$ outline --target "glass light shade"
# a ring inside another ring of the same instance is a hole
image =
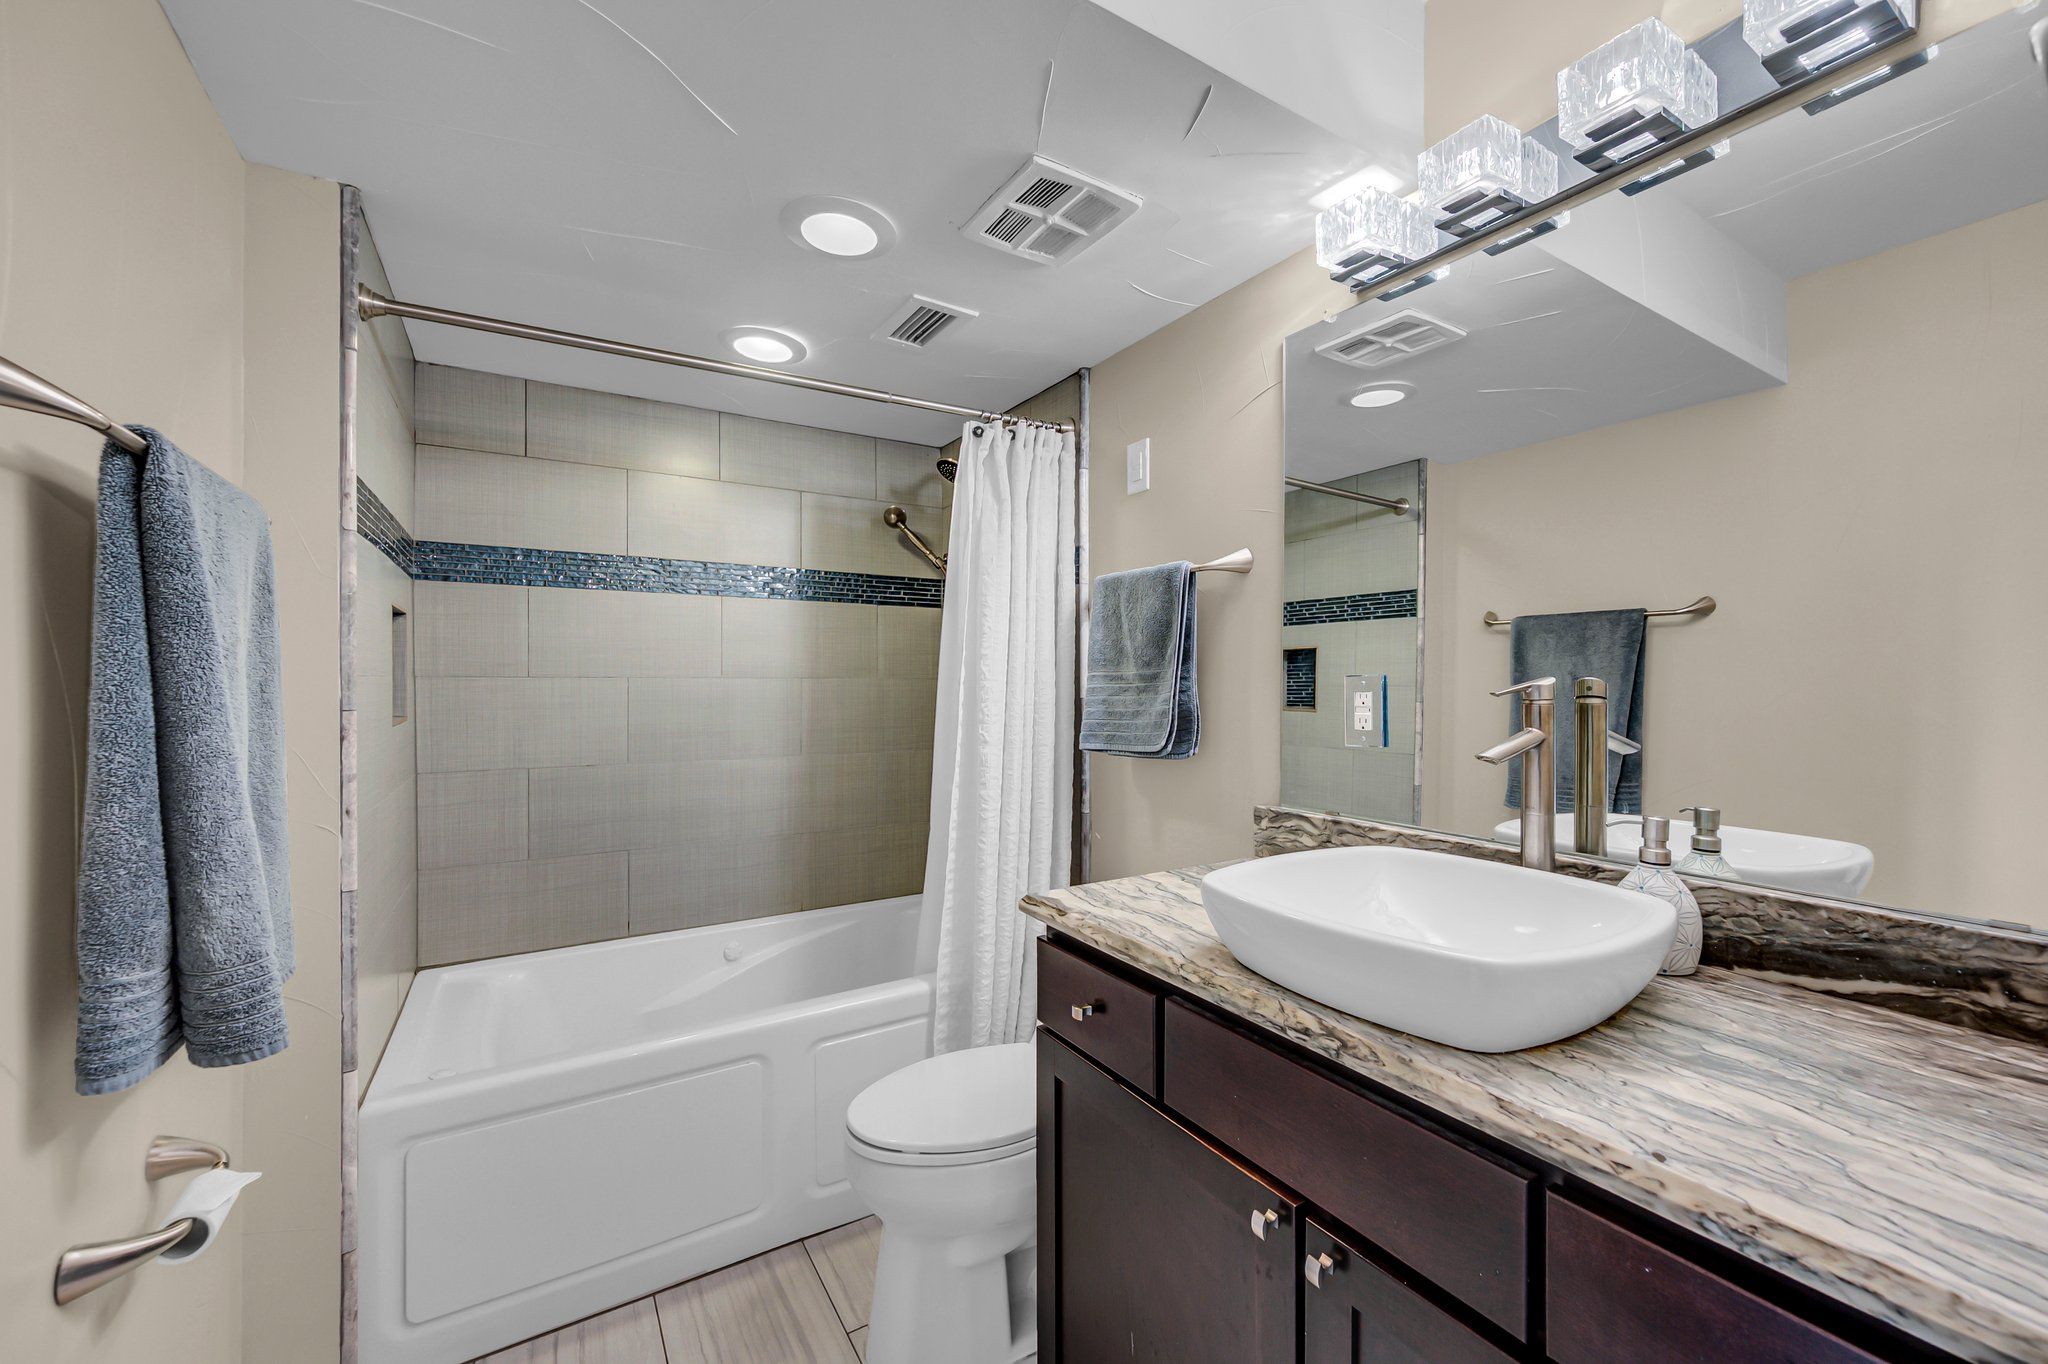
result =
[[[1743,39],[1761,57],[1767,58],[1793,44],[1813,28],[1817,18],[1840,7],[1841,0],[1743,0]],[[1869,15],[1868,27],[1852,26],[1832,42],[1801,57],[1808,69],[1817,70],[1870,43],[1879,29],[1890,29],[1902,23],[1905,28],[1917,27],[1917,0],[1855,0],[1854,11]]]
[[[1438,237],[1427,212],[1420,206],[1378,188],[1369,188],[1319,213],[1316,223],[1316,259],[1325,270],[1333,270],[1366,252],[1406,263],[1421,259],[1436,248]]]
[[[1528,205],[1557,193],[1558,169],[1556,155],[1496,116],[1487,114],[1422,153],[1417,163],[1423,205],[1441,214],[1449,205],[1454,213],[1468,202],[1502,193]]]
[[[1688,131],[1712,121],[1718,112],[1717,81],[1712,69],[1659,19],[1650,18],[1620,35],[1558,72],[1559,137],[1576,148],[1586,149],[1614,134],[1637,116],[1649,118],[1662,111]]]

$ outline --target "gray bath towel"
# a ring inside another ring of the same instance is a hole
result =
[[[1137,757],[1180,759],[1194,755],[1199,744],[1199,709],[1196,682],[1196,595],[1191,564],[1185,561],[1101,576],[1093,588],[1087,677],[1085,681],[1080,746],[1083,750]]]
[[[1574,811],[1576,744],[1572,687],[1576,678],[1598,677],[1608,684],[1609,728],[1640,744],[1643,730],[1645,610],[1633,609],[1516,617],[1511,626],[1511,683],[1549,675],[1558,678],[1556,776],[1558,810]],[[1618,813],[1641,814],[1642,754],[1609,756],[1609,809]],[[1521,763],[1511,764],[1505,805],[1518,810],[1521,804]],[[1519,697],[1510,714],[1511,731],[1520,727]]]
[[[76,934],[80,995],[75,1077],[80,1094],[103,1094],[133,1086],[167,1060],[182,1042],[197,1066],[221,1066],[257,1060],[283,1050],[287,1040],[281,986],[293,969],[278,643],[268,520],[256,502],[152,431],[138,427],[149,448],[139,459],[109,441],[99,473],[88,739]]]

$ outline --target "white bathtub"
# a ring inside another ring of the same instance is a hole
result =
[[[865,1214],[846,1181],[843,1123],[846,1105],[867,1083],[928,1054],[931,977],[913,975],[918,902],[915,897],[424,970],[416,979],[360,1113],[358,1257],[360,1359],[366,1364],[454,1364]]]

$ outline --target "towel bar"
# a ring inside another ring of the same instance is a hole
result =
[[[1651,610],[1646,611],[1646,616],[1651,618],[1666,617],[1703,617],[1713,614],[1717,607],[1717,601],[1710,596],[1703,596],[1683,607]],[[1490,609],[1483,618],[1483,624],[1489,627],[1510,625],[1512,620],[1500,617]]]
[[[1192,573],[1221,572],[1243,575],[1251,573],[1254,562],[1253,553],[1248,547],[1211,561],[1193,566]]]
[[[142,437],[128,428],[113,422],[98,410],[59,387],[0,356],[0,405],[71,421],[102,432],[130,453],[143,454],[147,447]]]

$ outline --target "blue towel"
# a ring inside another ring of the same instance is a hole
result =
[[[148,452],[139,458],[108,442],[99,471],[86,778],[77,904],[79,1010],[75,1078],[79,1094],[105,1094],[137,1084],[185,1044],[194,1065],[221,1066],[257,1060],[282,1050],[288,1042],[281,987],[293,968],[277,620],[269,525],[259,504],[152,431],[140,427]]]
[[[1095,581],[1092,598],[1088,670],[1084,686],[1080,748],[1089,751],[1137,757],[1182,759],[1194,756],[1199,744],[1199,708],[1196,684],[1196,594],[1191,563],[1183,561],[1103,576]]]
[[[1575,811],[1576,740],[1573,683],[1577,678],[1598,677],[1608,684],[1609,728],[1640,744],[1643,731],[1645,610],[1634,609],[1515,617],[1511,627],[1511,683],[1552,675],[1558,679],[1556,714],[1556,789],[1558,811]],[[1615,813],[1641,814],[1642,754],[1609,756],[1609,809]],[[1522,763],[1510,764],[1506,807],[1520,809]],[[1510,732],[1520,728],[1520,703],[1517,697],[1511,706]]]

